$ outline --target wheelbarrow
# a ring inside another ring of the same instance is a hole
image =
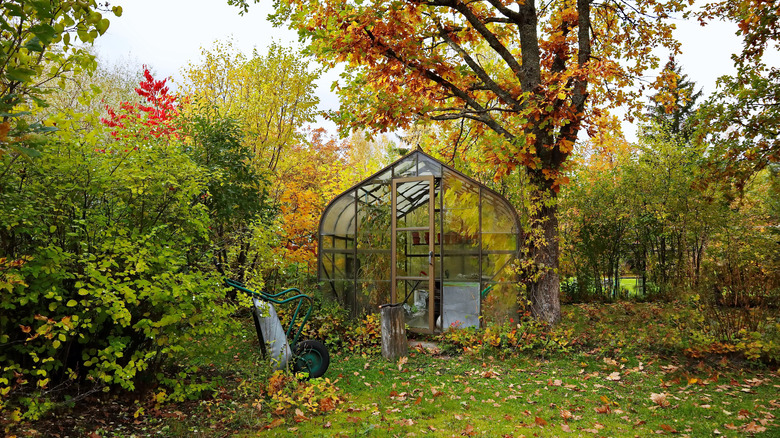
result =
[[[308,373],[308,378],[314,378],[321,377],[328,369],[330,360],[327,348],[323,343],[315,340],[304,340],[299,342],[299,338],[311,315],[312,309],[312,298],[296,288],[290,288],[275,294],[250,290],[244,284],[234,280],[226,279],[226,284],[249,295],[252,300],[252,314],[263,357],[269,359],[274,369],[284,369],[292,366],[294,373]],[[288,328],[284,329],[273,305],[281,305],[292,303],[296,306]],[[303,307],[306,306],[305,314],[301,316]]]

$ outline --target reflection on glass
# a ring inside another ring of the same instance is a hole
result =
[[[451,254],[445,253],[443,258],[444,278],[456,281],[479,281],[480,258],[478,254],[471,255],[455,254]]]
[[[456,253],[463,250],[478,249],[479,241],[479,187],[474,184],[451,172],[445,172],[444,185],[443,229],[445,252],[451,252]]]
[[[483,278],[489,281],[511,281],[512,277],[512,263],[515,259],[514,254],[492,254],[488,253],[483,255],[482,264],[482,270]]]
[[[484,191],[482,201],[482,245],[483,251],[492,250],[517,250],[517,225],[515,222],[513,213],[505,202],[491,193]]]

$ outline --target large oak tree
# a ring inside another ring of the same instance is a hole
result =
[[[581,130],[594,131],[601,112],[613,106],[632,102],[648,83],[642,81],[646,70],[659,66],[653,48],[666,45],[673,53],[679,49],[671,34],[673,25],[668,23],[669,14],[681,11],[686,1],[552,0],[546,2],[494,0],[333,0],[319,3],[306,0],[276,0],[273,20],[297,28],[313,54],[328,65],[345,64],[344,83],[339,89],[343,106],[335,116],[344,128],[403,129],[416,122],[465,120],[499,140],[483,143],[483,155],[495,165],[497,179],[523,166],[538,188],[539,208],[533,213],[534,234],[532,253],[537,270],[529,289],[534,314],[554,323],[560,318],[559,300],[557,219],[555,195],[564,178],[565,165]],[[246,9],[247,0],[228,0]]]

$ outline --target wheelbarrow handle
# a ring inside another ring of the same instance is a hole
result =
[[[313,302],[310,296],[302,293],[298,288],[288,288],[281,292],[274,294],[269,294],[265,292],[258,292],[248,289],[243,283],[229,279],[225,279],[225,283],[230,286],[247,293],[249,296],[254,297],[264,301],[279,305],[294,301],[298,301],[289,325],[286,331],[286,336],[289,341],[293,328],[302,308],[304,301],[308,304],[306,311],[292,339],[291,345],[295,345],[311,315],[313,307]],[[296,293],[295,295],[285,298],[281,298],[284,294]]]

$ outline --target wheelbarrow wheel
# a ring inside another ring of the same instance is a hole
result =
[[[297,373],[304,372],[308,373],[308,378],[317,378],[322,376],[328,369],[330,360],[328,351],[326,346],[319,341],[311,340],[305,340],[296,344],[294,348],[294,355],[293,370]]]

